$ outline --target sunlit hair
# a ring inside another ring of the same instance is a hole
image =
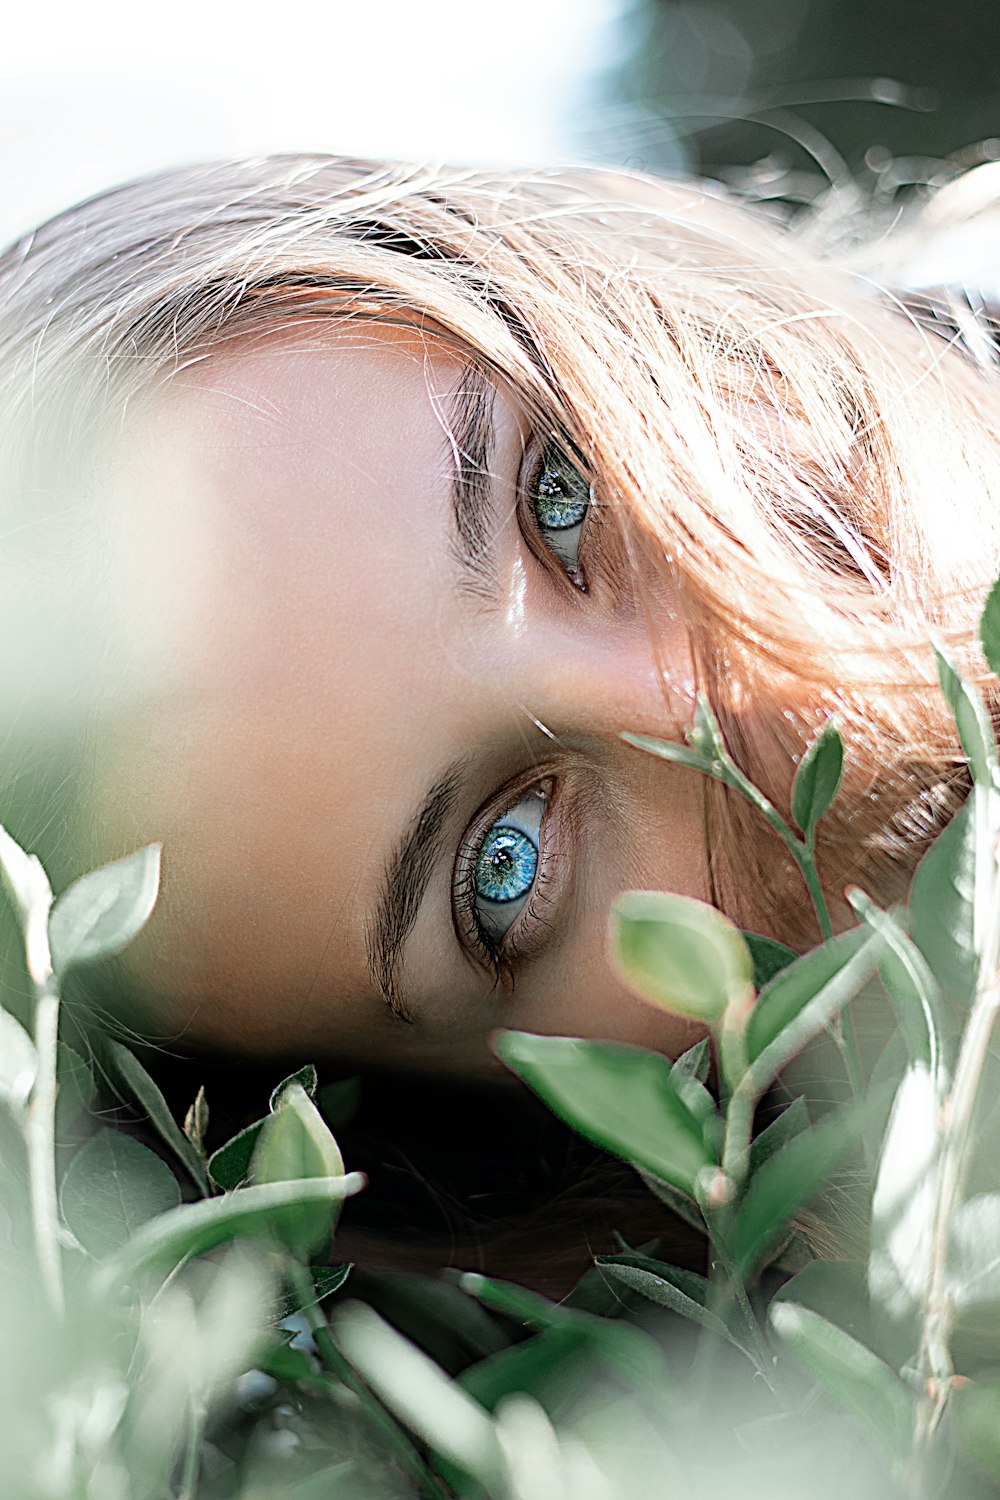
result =
[[[166,172],[63,213],[15,246],[0,263],[0,407],[8,469],[29,494],[41,455],[72,454],[179,371],[233,343],[335,317],[414,325],[472,355],[512,393],[541,431],[561,436],[591,479],[599,512],[619,526],[641,574],[651,558],[675,584],[700,683],[716,706],[733,756],[785,808],[795,757],[826,714],[837,713],[847,745],[846,785],[819,843],[822,875],[834,898],[852,880],[889,899],[966,790],[948,717],[935,687],[927,637],[939,628],[981,677],[984,664],[967,649],[984,590],[1000,567],[1000,449],[996,370],[947,322],[944,337],[875,288],[857,246],[849,268],[826,262],[792,232],[710,187],[604,172],[505,174],[403,167],[316,157],[287,157]],[[715,785],[706,790],[706,832],[717,899],[740,920],[801,945],[816,935],[802,895],[767,827]]]

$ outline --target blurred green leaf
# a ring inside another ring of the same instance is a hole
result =
[[[960,740],[975,782],[983,787],[994,784],[1000,776],[996,746],[990,719],[981,695],[974,685],[965,681],[959,673],[951,656],[941,640],[937,638],[933,645],[939,680],[944,697],[954,717]]]
[[[48,878],[37,856],[27,853],[4,828],[0,825],[0,880],[6,889],[18,914],[22,928],[26,916],[31,910],[45,909],[51,900],[52,894]]]
[[[748,1281],[772,1250],[780,1244],[795,1214],[815,1197],[860,1137],[864,1122],[867,1102],[843,1107],[792,1138],[759,1166],[737,1211],[730,1237],[730,1247],[741,1278]]]
[[[777,1290],[774,1301],[791,1302],[818,1314],[868,1347],[871,1341],[868,1288],[864,1264],[848,1260],[825,1261],[814,1260]]]
[[[338,1344],[354,1367],[385,1404],[414,1433],[492,1493],[506,1492],[506,1468],[491,1420],[480,1404],[456,1383],[449,1380],[436,1365],[368,1308],[354,1302],[334,1312],[333,1325]]]
[[[313,1178],[334,1178],[343,1174],[343,1160],[335,1139],[302,1083],[289,1080],[276,1098],[276,1111],[265,1121],[254,1149],[250,1170],[252,1179],[259,1184],[295,1181]],[[305,1203],[299,1210],[287,1210],[283,1238],[302,1260],[307,1260],[331,1234],[334,1221],[328,1204]]]
[[[809,1116],[803,1097],[798,1095],[781,1113],[756,1135],[751,1144],[749,1170],[751,1178],[768,1159],[795,1137],[809,1127]]]
[[[54,903],[49,920],[49,936],[54,970],[61,974],[73,966],[112,957],[128,945],[146,923],[154,908],[158,892],[160,871],[160,845],[153,844],[127,857],[84,875],[65,890]]]
[[[62,1140],[82,1114],[93,1102],[97,1093],[97,1086],[92,1070],[82,1056],[66,1043],[59,1041],[57,1045],[57,1088],[55,1126],[57,1140]]]
[[[680,1191],[648,1171],[638,1168],[639,1175],[651,1193],[687,1224],[703,1235],[706,1231],[705,1218],[694,1196]]]
[[[760,991],[785,968],[799,957],[795,951],[784,944],[765,936],[742,929],[742,936],[751,956],[753,975],[753,985],[756,991]]]
[[[997,580],[987,595],[980,621],[979,634],[985,658],[991,672],[1000,677],[1000,580]]]
[[[108,1039],[104,1045],[104,1056],[110,1075],[124,1090],[128,1097],[140,1106],[164,1142],[184,1168],[194,1184],[203,1195],[210,1191],[204,1167],[195,1149],[179,1127],[158,1085],[137,1057],[124,1044]]]
[[[738,929],[716,908],[691,898],[663,892],[631,891],[618,898],[612,910],[612,956],[627,985],[644,999],[674,1013],[717,1026],[728,1007],[744,1005],[751,987],[752,973],[749,953]]]
[[[294,1240],[299,1223],[299,1211],[304,1204],[335,1204],[365,1187],[365,1178],[357,1172],[343,1176],[251,1186],[224,1195],[175,1208],[145,1223],[105,1266],[100,1284],[108,1291],[120,1285],[128,1285],[137,1276],[169,1271],[182,1261],[243,1238],[285,1243],[285,1225],[290,1225]]]
[[[882,1145],[874,1189],[868,1281],[882,1332],[899,1344],[900,1355],[907,1358],[915,1353],[932,1252],[939,1148],[939,1103],[933,1077],[924,1063],[910,1063],[896,1093]]]
[[[503,1030],[492,1039],[497,1056],[548,1104],[554,1112],[591,1141],[628,1161],[634,1161],[672,1185],[693,1196],[698,1173],[713,1160],[703,1141],[701,1126],[679,1094],[668,1063],[661,1055],[629,1046]]]
[[[98,1259],[117,1251],[140,1227],[180,1203],[178,1184],[166,1164],[145,1146],[121,1132],[102,1127],[71,1160],[61,1182],[60,1201],[63,1218],[82,1246]]]
[[[859,917],[883,937],[885,949],[879,968],[880,976],[891,1001],[911,1059],[923,1062],[933,1073],[940,1057],[941,1035],[940,1019],[941,1001],[939,987],[921,951],[911,939],[895,913],[882,910],[863,892],[855,888],[847,891],[848,898]]]
[[[1000,1192],[989,1192],[976,1195],[960,1205],[952,1218],[947,1293],[958,1308],[1000,1303]]]
[[[833,803],[840,785],[843,767],[843,744],[835,719],[829,719],[807,748],[800,761],[793,780],[791,795],[792,816],[808,841],[812,840],[816,824]]]
[[[978,968],[974,939],[975,851],[974,792],[919,862],[909,892],[910,931],[945,996],[967,1008],[975,991]]]
[[[208,1173],[214,1183],[225,1191],[230,1191],[242,1185],[249,1177],[251,1160],[258,1139],[266,1121],[259,1120],[244,1128],[211,1155],[208,1162]]]
[[[832,937],[782,970],[759,996],[747,1027],[746,1044],[751,1066],[768,1054],[767,1069],[771,1078],[853,998],[874,973],[882,948],[881,938],[863,926]]]
[[[858,1422],[892,1459],[902,1459],[908,1452],[913,1431],[915,1404],[912,1394],[887,1364],[854,1338],[816,1313],[787,1301],[771,1303],[770,1327],[796,1358]]]
[[[672,763],[707,774],[712,774],[712,760],[701,752],[687,746],[653,737],[624,733],[620,737],[628,743],[639,749]]]
[[[952,1406],[958,1443],[962,1451],[981,1469],[995,1480],[1000,1479],[1000,1377],[992,1372],[985,1378],[955,1390],[952,1397]]]
[[[18,1113],[23,1111],[33,1088],[37,1072],[38,1061],[35,1046],[27,1031],[9,1012],[0,1007],[0,1100]]]

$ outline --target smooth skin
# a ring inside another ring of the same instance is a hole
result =
[[[542,444],[504,389],[495,391],[488,552],[475,585],[460,563],[451,494],[456,470],[453,412],[467,377],[462,357],[412,330],[353,323],[300,329],[224,350],[174,376],[130,422],[112,477],[122,523],[117,564],[134,598],[135,639],[150,664],[145,694],[122,711],[104,749],[93,819],[105,856],[157,839],[164,844],[161,902],[127,964],[162,1033],[239,1053],[324,1055],[356,1064],[489,1076],[497,1070],[487,1039],[497,1026],[625,1040],[676,1055],[695,1038],[691,1026],[632,997],[613,974],[607,954],[608,912],[617,893],[643,886],[708,897],[702,780],[638,752],[620,739],[621,730],[675,736],[691,716],[692,674],[685,633],[668,583],[653,563],[626,559],[616,523],[595,502],[580,543],[584,593],[533,528],[529,478]],[[469,891],[469,858],[492,823],[537,786],[546,796],[535,896],[508,936],[521,951],[497,972],[471,941],[469,915],[454,911],[454,883]],[[421,899],[389,985],[372,958],[372,931],[388,865],[409,838],[427,791],[453,770]]]

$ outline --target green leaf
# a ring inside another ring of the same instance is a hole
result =
[[[745,1034],[750,1065],[759,1063],[771,1078],[853,999],[875,971],[882,948],[881,939],[866,927],[859,927],[831,938],[783,969],[759,996]]]
[[[80,1244],[94,1256],[102,1259],[120,1248],[138,1230],[149,1221],[175,1207],[180,1201],[179,1189],[171,1171],[153,1152],[122,1132],[104,1128],[98,1131],[71,1160],[61,1183],[60,1200],[63,1217]]]
[[[886,949],[879,966],[880,977],[891,1001],[911,1060],[923,1062],[933,1073],[937,1069],[941,1042],[940,1010],[941,998],[937,983],[923,955],[909,936],[895,913],[880,909],[863,891],[852,887],[846,894],[857,915],[882,937]]]
[[[995,675],[1000,676],[1000,579],[990,590],[986,598],[980,621],[979,632],[984,655],[990,670]]]
[[[700,1207],[693,1197],[680,1191],[648,1171],[638,1168],[639,1174],[649,1191],[682,1220],[701,1234],[706,1234],[705,1219]]]
[[[717,1026],[728,1008],[745,1005],[752,988],[751,958],[739,930],[717,909],[700,901],[670,893],[631,891],[618,898],[612,910],[612,956],[627,985],[644,999],[673,1013]]]
[[[749,1163],[750,1176],[753,1177],[763,1164],[790,1141],[809,1127],[809,1117],[803,1096],[796,1096],[792,1102],[755,1137],[751,1145]]]
[[[791,795],[792,815],[808,841],[812,840],[816,825],[832,804],[839,788],[843,769],[843,743],[835,720],[830,718],[808,746],[800,761],[793,780]]]
[[[49,939],[56,973],[63,973],[72,966],[96,961],[118,954],[136,936],[152,913],[158,893],[160,866],[160,845],[153,844],[132,855],[84,875],[60,895],[53,906],[49,920]]]
[[[940,1141],[938,1121],[939,1107],[935,1082],[925,1064],[911,1063],[897,1090],[882,1145],[873,1198],[868,1279],[872,1300],[886,1334],[898,1340],[902,1358],[914,1354],[932,1252]]]
[[[38,909],[46,909],[52,898],[51,888],[46,874],[37,856],[29,854],[0,825],[0,877],[21,920],[22,928],[28,912]]]
[[[57,1089],[55,1125],[57,1141],[63,1138],[96,1097],[97,1088],[92,1071],[82,1056],[66,1043],[59,1041],[57,1045]]]
[[[949,1264],[948,1295],[958,1308],[1000,1303],[1000,1192],[977,1194],[959,1206],[951,1221],[951,1242]]]
[[[959,1386],[954,1390],[951,1403],[959,1449],[995,1480],[1000,1478],[1000,1379],[992,1375],[963,1387]]]
[[[777,1291],[774,1300],[791,1302],[819,1315],[869,1347],[871,1338],[868,1291],[865,1267],[858,1262],[849,1260],[823,1261],[812,1260]]]
[[[364,1175],[355,1172],[344,1176],[246,1187],[221,1196],[174,1208],[147,1223],[105,1264],[98,1284],[106,1293],[121,1285],[129,1285],[136,1276],[169,1271],[190,1257],[203,1254],[233,1241],[246,1238],[285,1243],[285,1230],[290,1212],[293,1232],[298,1228],[298,1212],[304,1204],[326,1203],[332,1206],[365,1187]]]
[[[697,695],[692,725],[685,734],[689,744],[711,762],[720,762],[726,759],[726,751],[720,725],[705,693],[700,691]]]
[[[744,1352],[745,1348],[721,1319],[706,1307],[708,1282],[694,1273],[668,1266],[641,1256],[596,1256],[595,1263],[605,1274],[654,1303],[668,1308],[673,1312],[723,1338]]]
[[[209,1193],[209,1185],[204,1168],[198,1154],[178,1125],[159,1087],[138,1058],[125,1045],[109,1039],[105,1044],[105,1058],[112,1076],[123,1088],[131,1099],[140,1106],[164,1142],[171,1150],[202,1194]]]
[[[258,1138],[266,1121],[258,1120],[240,1131],[210,1156],[208,1163],[208,1173],[214,1183],[226,1192],[240,1187],[249,1178],[251,1161]]]
[[[760,991],[785,968],[797,960],[799,956],[794,950],[775,940],[744,929],[741,933],[751,955],[753,974],[753,985],[756,991]]]
[[[707,1081],[711,1063],[711,1053],[707,1038],[703,1038],[677,1057],[671,1068],[671,1074],[675,1079],[691,1078],[703,1084]]]
[[[345,1285],[353,1268],[353,1262],[332,1266],[320,1265],[307,1267],[313,1286],[314,1294],[309,1301],[304,1301],[295,1291],[291,1291],[284,1300],[278,1318],[284,1319],[315,1305],[323,1299],[336,1293]]]
[[[974,781],[983,787],[995,784],[1000,777],[995,740],[990,719],[981,695],[976,688],[961,677],[951,656],[940,639],[933,639],[933,645],[939,680],[944,697],[954,717],[961,744],[967,758]]]
[[[343,1173],[343,1160],[335,1139],[302,1084],[288,1080],[278,1097],[275,1113],[265,1121],[254,1150],[251,1165],[251,1177],[258,1184],[338,1177]],[[287,1213],[283,1237],[301,1259],[306,1260],[331,1234],[333,1226],[329,1204],[303,1204],[296,1217],[292,1210]]]
[[[700,1124],[683,1101],[670,1074],[670,1065],[661,1055],[629,1046],[503,1030],[492,1039],[495,1053],[561,1118],[588,1139],[693,1196],[699,1172],[713,1161],[703,1139]]]
[[[769,1317],[771,1328],[794,1356],[859,1423],[891,1458],[902,1459],[909,1451],[913,1430],[915,1403],[912,1394],[888,1365],[862,1344],[815,1312],[787,1301],[775,1301],[771,1306]]]
[[[312,1064],[306,1064],[277,1084],[270,1094],[269,1106],[271,1113],[275,1112],[280,1107],[285,1091],[294,1085],[298,1086],[304,1089],[310,1099],[314,1099],[317,1091],[318,1077],[316,1067]]]
[[[365,1306],[351,1302],[332,1316],[338,1343],[352,1365],[386,1405],[413,1432],[482,1485],[490,1493],[507,1493],[506,1468],[491,1419],[479,1404],[456,1383],[448,1379],[436,1364]]]
[[[700,752],[681,744],[656,738],[628,733],[623,733],[620,738],[639,749],[672,763],[710,775],[714,774],[712,761]]]
[[[0,1007],[0,1100],[17,1113],[21,1113],[26,1106],[36,1078],[38,1062],[35,1046],[27,1031],[9,1012]]]
[[[973,801],[970,797],[919,862],[909,892],[910,931],[944,994],[967,1009],[975,990],[978,968],[975,946],[973,917],[975,889],[975,821],[973,817]]]
[[[209,1109],[204,1086],[200,1085],[193,1102],[186,1113],[184,1123],[184,1135],[190,1142],[198,1157],[199,1161],[204,1162],[206,1158],[205,1141],[209,1124]]]
[[[851,1104],[829,1115],[819,1123],[799,1133],[759,1166],[737,1211],[730,1239],[730,1248],[742,1279],[748,1280],[782,1239],[795,1214],[817,1194],[854,1145],[863,1128],[867,1104],[865,1100],[861,1105]]]

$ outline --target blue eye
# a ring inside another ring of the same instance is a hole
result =
[[[581,536],[591,502],[591,486],[556,442],[551,442],[546,448],[532,485],[532,500],[538,527],[546,544],[575,582],[581,581],[579,554]]]
[[[543,789],[535,788],[490,825],[474,853],[470,896],[471,914],[476,930],[491,944],[502,941],[531,897],[539,871],[541,826],[548,800]]]

